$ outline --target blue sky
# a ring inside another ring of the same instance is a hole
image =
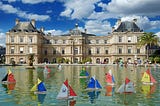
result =
[[[66,34],[69,30],[74,28],[75,23],[78,23],[79,27],[79,29],[83,31],[86,28],[88,33],[96,34],[98,36],[103,35],[107,35],[111,30],[113,26],[116,26],[117,19],[121,19],[123,21],[130,21],[136,18],[137,20],[137,25],[146,32],[153,32],[159,36],[160,34],[160,4],[159,0],[0,0],[0,17],[1,15],[0,22],[0,45],[5,45],[5,37],[6,39],[5,33],[12,28],[15,24],[15,19],[17,18],[21,21],[30,21],[31,19],[35,19],[36,21],[36,26],[38,29],[42,27],[44,27],[46,32],[51,32],[53,36],[54,35]]]

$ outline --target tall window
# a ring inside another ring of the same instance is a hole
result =
[[[47,55],[47,50],[46,51],[45,49],[44,54]]]
[[[23,42],[24,37],[20,37],[20,42]]]
[[[62,50],[62,54],[65,54],[65,50],[63,48]]]
[[[78,48],[75,48],[74,50],[74,54],[78,54]]]
[[[57,44],[58,40],[55,40],[55,44]]]
[[[29,47],[29,53],[33,53],[32,47]]]
[[[105,50],[105,54],[108,54],[108,50]]]
[[[121,54],[122,54],[122,48],[118,48],[118,53]]]
[[[140,54],[140,48],[137,49],[137,54]]]
[[[98,47],[96,50],[97,55],[98,54],[100,54],[100,49]]]
[[[66,40],[63,40],[63,44],[66,44]]]
[[[107,44],[107,40],[104,40],[104,43]]]
[[[128,54],[131,54],[131,47],[128,47]]]
[[[96,40],[96,44],[99,44],[99,40]]]
[[[90,55],[92,54],[91,49],[88,50],[88,51],[89,56]]]
[[[140,38],[141,37],[137,36],[137,42],[139,42]]]
[[[23,47],[20,47],[20,53],[23,53],[24,49],[23,51]]]
[[[33,41],[33,37],[29,37],[29,43],[32,43]]]
[[[123,37],[119,36],[119,42],[122,42],[122,38]]]
[[[128,37],[128,42],[131,42],[131,37]]]
[[[56,50],[57,49],[53,48],[53,54],[56,54]]]
[[[14,54],[14,47],[11,47],[11,54]]]
[[[14,42],[14,38],[15,37],[11,36],[11,42]]]

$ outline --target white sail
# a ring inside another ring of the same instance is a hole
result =
[[[133,82],[129,82],[128,84],[123,83],[119,88],[117,91],[119,93],[135,93],[134,85]]]
[[[59,94],[57,95],[57,99],[67,99],[68,97],[68,89],[64,83],[63,83],[60,90]]]

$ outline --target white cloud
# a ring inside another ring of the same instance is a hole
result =
[[[29,13],[26,12],[16,8],[11,5],[7,4],[2,4],[2,2],[0,2],[0,10],[1,10],[7,13],[16,14],[20,17],[27,19],[34,19],[38,21],[44,21],[50,19],[50,16],[46,15],[41,15],[37,14]]]
[[[99,35],[107,35],[109,31],[110,33],[111,31],[111,26],[109,22],[107,21],[103,21],[93,20],[89,20],[91,21],[87,21],[85,24],[85,29],[87,29],[87,33],[89,33]]]
[[[22,0],[23,3],[34,4],[42,3],[47,2],[54,2],[56,0]]]
[[[1,41],[0,39],[0,44],[1,46],[5,46],[6,38],[5,33],[0,33],[0,37]]]
[[[95,8],[94,4],[98,2],[99,1],[101,0],[66,0],[65,2],[63,1],[64,2],[64,6],[66,7],[65,11],[61,12],[61,16],[71,17],[69,18],[73,19],[79,19],[86,18],[93,12]]]
[[[159,0],[143,0],[145,1],[139,0],[112,0],[108,5],[106,8],[109,13],[114,13],[120,16],[123,15],[131,15],[136,14],[134,15],[139,15],[154,16],[160,13],[160,5],[159,7],[160,3]]]
[[[46,34],[51,33],[51,35],[62,35],[67,33],[62,31],[63,30],[57,30],[53,29],[51,30],[46,30],[45,32]]]

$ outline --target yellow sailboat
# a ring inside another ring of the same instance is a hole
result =
[[[155,80],[150,72],[149,68],[146,72],[144,72],[143,76],[141,81],[142,81],[143,84],[147,84],[152,85],[157,82],[155,81],[157,80]]]

